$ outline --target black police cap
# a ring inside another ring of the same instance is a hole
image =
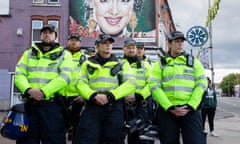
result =
[[[129,46],[133,46],[131,45],[135,46],[136,45],[136,41],[132,39],[131,39],[124,41],[124,47]]]
[[[136,45],[137,47],[144,48],[144,43],[142,42],[137,42]]]
[[[88,53],[91,52],[95,52],[95,48],[94,47],[90,47],[86,49]]]
[[[74,38],[75,38],[80,41],[81,41],[81,36],[77,33],[73,33],[68,36],[68,40]]]
[[[55,26],[51,24],[47,24],[45,25],[44,25],[40,31],[41,33],[46,30],[50,30],[52,32],[56,32],[55,27]]]
[[[186,40],[186,38],[185,38],[183,33],[179,31],[175,31],[171,33],[169,40],[174,40],[180,38],[184,40]]]
[[[112,43],[116,42],[115,41],[110,35],[106,34],[100,34],[96,41],[95,40],[95,45],[99,43],[102,43],[108,40]]]

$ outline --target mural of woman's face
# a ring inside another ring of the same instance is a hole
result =
[[[117,34],[123,30],[125,28],[129,21],[133,12],[133,10],[134,0],[94,0],[94,7],[96,20],[99,26],[103,32],[108,34],[113,35]]]

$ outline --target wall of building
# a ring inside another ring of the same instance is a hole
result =
[[[67,41],[68,29],[68,14],[69,16],[68,0],[60,0],[60,4],[50,5],[44,4],[40,5],[36,5],[32,4],[32,0],[26,0],[23,2],[20,0],[10,0],[10,16],[0,16],[0,29],[1,33],[0,42],[0,69],[6,69],[9,71],[14,71],[15,66],[22,53],[27,47],[31,46],[31,16],[36,15],[46,16],[51,15],[61,16],[60,27],[60,35],[59,39],[61,44],[65,45]],[[22,29],[22,35],[17,35],[17,29]]]

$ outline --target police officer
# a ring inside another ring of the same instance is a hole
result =
[[[152,63],[150,61],[145,54],[144,43],[142,42],[136,42],[136,46],[137,50],[136,51],[136,55],[138,58],[138,59],[148,62],[150,64]]]
[[[78,75],[80,71],[81,66],[86,59],[87,59],[87,55],[80,51],[81,43],[81,38],[79,34],[77,33],[73,33],[68,36],[68,40],[66,49],[70,52],[71,52],[73,59],[73,66],[74,64],[72,75],[72,79],[70,84],[63,90],[64,92],[64,96],[67,96],[68,100],[67,103],[69,107],[71,115],[72,129],[69,124],[69,128],[70,126],[68,133],[69,131],[68,139],[71,140],[75,133],[75,129],[79,120],[81,110],[84,105],[84,103],[83,99],[77,92],[75,86],[76,80]]]
[[[128,144],[142,144],[151,143],[147,140],[141,140],[139,136],[141,135],[140,131],[144,129],[144,127],[148,125],[149,124],[149,120],[148,107],[147,108],[148,103],[147,98],[151,95],[150,92],[148,84],[148,79],[149,75],[150,65],[142,60],[138,59],[136,52],[137,48],[136,47],[136,41],[132,39],[126,41],[125,40],[123,49],[124,55],[123,59],[127,60],[129,63],[132,69],[134,75],[136,79],[136,91],[125,97],[125,99],[126,103],[131,107],[128,107],[129,111],[129,117],[128,121],[131,120],[136,120],[137,124],[137,126],[136,130],[131,130],[131,131],[128,135]],[[134,110],[136,114],[132,114],[134,113]],[[133,128],[133,125],[129,125],[132,126]]]
[[[56,103],[55,98],[56,95],[60,94],[59,91],[63,88],[69,83],[71,78],[72,62],[72,57],[70,53],[64,50],[64,48],[57,43],[55,41],[57,34],[53,25],[47,24],[40,30],[41,34],[41,41],[43,42],[33,44],[33,46],[27,49],[23,54],[21,58],[17,64],[16,69],[15,83],[17,87],[21,92],[26,100],[26,111],[30,118],[29,136],[22,139],[17,140],[17,144],[40,144],[38,143],[47,144],[66,144],[65,135],[65,128],[63,116],[62,109],[60,105]]]
[[[206,144],[206,139],[204,134],[202,130],[202,121],[200,113],[198,107],[201,101],[204,91],[207,87],[207,83],[204,69],[202,65],[199,60],[188,54],[184,53],[184,42],[185,38],[183,33],[179,31],[173,31],[169,40],[169,53],[162,61],[158,61],[153,64],[149,83],[152,94],[155,99],[160,106],[158,113],[159,117],[158,121],[161,132],[160,138],[161,144],[179,144],[180,132],[182,135],[182,139],[184,144]]]
[[[75,137],[73,143],[76,144],[123,144],[124,139],[123,136],[123,128],[124,122],[123,105],[122,98],[126,96],[135,91],[135,79],[133,75],[130,67],[127,62],[119,62],[117,58],[112,54],[112,44],[114,40],[111,36],[106,34],[101,34],[95,42],[97,53],[95,56],[91,57],[82,65],[78,82],[76,86],[79,94],[83,96],[86,101],[86,107],[81,116],[78,125]]]

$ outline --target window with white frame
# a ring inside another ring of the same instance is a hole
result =
[[[33,0],[33,3],[44,3],[44,0]]]
[[[48,0],[48,3],[59,3],[59,0]]]
[[[40,38],[40,31],[43,26],[43,21],[41,20],[32,20],[32,42],[40,42],[41,41]]]

